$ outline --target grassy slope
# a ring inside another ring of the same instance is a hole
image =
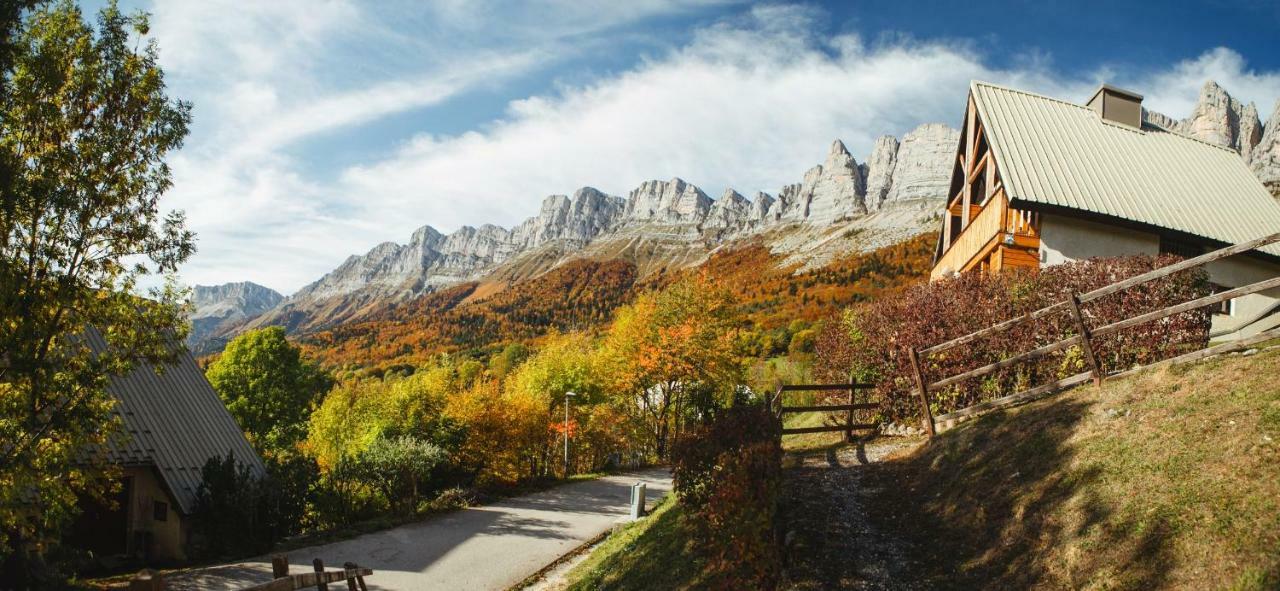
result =
[[[701,566],[687,545],[691,535],[681,517],[681,510],[673,496],[668,495],[648,518],[630,524],[620,531],[610,535],[599,547],[595,548],[589,558],[572,569],[568,576],[569,584],[565,589],[572,591],[603,590],[653,590],[698,588]]]
[[[1200,364],[1153,371],[1105,384],[1101,390],[1088,386],[1014,411],[992,415],[950,431],[908,457],[872,467],[871,475],[882,492],[869,506],[874,524],[912,537],[923,583],[930,587],[1121,589],[1280,589],[1280,379],[1280,350],[1249,357],[1230,357]]]

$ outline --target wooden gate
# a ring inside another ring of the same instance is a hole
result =
[[[856,395],[859,390],[870,390],[875,388],[875,384],[859,383],[846,383],[842,384],[810,384],[782,385],[776,392],[770,406],[781,423],[787,413],[818,412],[847,412],[844,424],[794,428],[781,428],[781,435],[827,432],[845,432],[846,441],[852,440],[854,430],[874,430],[878,426],[873,423],[854,424],[854,412],[858,410],[874,410],[880,407],[880,403],[856,403]],[[785,406],[783,399],[784,393],[793,391],[848,391],[848,404]]]

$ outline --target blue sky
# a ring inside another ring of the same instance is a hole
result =
[[[968,81],[978,78],[1080,101],[1102,80],[1145,93],[1147,106],[1177,117],[1187,116],[1205,79],[1215,79],[1240,99],[1256,102],[1265,119],[1280,96],[1280,4],[1272,2],[1141,3],[1107,2],[932,2],[754,3],[688,0],[486,2],[482,0],[409,1],[303,0],[122,0],[122,6],[150,11],[172,95],[195,102],[195,123],[186,147],[172,159],[176,185],[163,204],[186,210],[200,250],[182,271],[186,282],[204,284],[248,279],[288,293],[382,241],[406,241],[413,229],[428,223],[446,232],[466,223],[512,225],[535,213],[544,197],[589,185],[621,196],[645,179],[680,176],[716,196],[727,187],[773,193],[823,159],[832,139],[840,138],[862,160],[879,134],[900,135],[927,121],[958,125]]]

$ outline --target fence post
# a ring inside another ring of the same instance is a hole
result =
[[[931,411],[929,406],[927,382],[925,380],[920,364],[917,351],[914,347],[909,347],[908,350],[910,360],[913,368],[923,414],[924,418],[924,425],[927,433],[930,438],[936,436],[936,429]]]
[[[850,444],[854,439],[853,429],[854,419],[854,411],[852,407],[855,402],[856,390],[853,382],[851,379],[849,389],[849,397],[848,402],[851,407],[847,412],[846,423],[845,442]]]
[[[323,577],[324,572],[324,566],[322,560],[316,557],[313,561],[314,572],[318,574],[316,587],[317,591],[327,591],[328,587]]]
[[[1080,303],[1077,294],[1072,293],[1069,298],[1070,307],[1079,332],[1083,351],[1091,369],[1094,384],[1100,386],[1103,379],[1103,375],[1101,371],[1099,362],[1092,347],[1090,331],[1085,323],[1080,307]]]
[[[272,558],[272,567],[273,579],[283,578],[288,576],[289,567],[287,557],[284,555],[274,555]]]

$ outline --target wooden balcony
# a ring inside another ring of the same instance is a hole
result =
[[[998,271],[1005,267],[1038,267],[1039,229],[1038,213],[1009,208],[1008,199],[1002,190],[998,190],[986,204],[978,211],[939,259],[931,272],[931,281],[955,272],[965,272],[975,269]]]

